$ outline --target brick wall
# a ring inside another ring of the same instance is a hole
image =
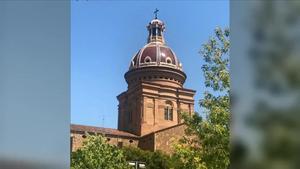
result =
[[[173,145],[179,141],[185,134],[184,130],[185,130],[186,126],[184,124],[181,124],[171,127],[152,133],[149,134],[139,138],[132,138],[121,136],[107,135],[105,136],[107,143],[118,147],[129,146],[138,147],[144,150],[155,151],[155,150],[159,150],[169,154],[173,152]],[[86,138],[84,133],[78,133],[74,132],[72,133],[71,134],[71,147],[72,151],[76,151],[77,149],[81,147],[83,142]]]
[[[186,126],[183,124],[182,124],[167,129],[156,132],[154,137],[155,139],[155,150],[160,150],[164,152],[169,154],[173,152],[173,145],[179,141],[185,134],[184,129],[185,131]]]
[[[155,145],[154,138],[154,133],[152,133],[147,135],[146,135],[140,138],[139,142],[138,147],[144,150],[154,151],[154,143]]]
[[[84,138],[83,139],[83,134],[71,133],[71,151],[75,151],[82,146],[82,145]]]
[[[138,140],[134,138],[130,138],[114,136],[105,136],[107,143],[112,144],[110,145],[121,146],[129,146],[138,147],[139,140],[138,142]],[[83,142],[86,138],[85,139],[85,134],[79,133],[71,133],[71,150],[74,151],[75,151],[82,146]]]

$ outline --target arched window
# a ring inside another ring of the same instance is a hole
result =
[[[171,64],[172,64],[172,59],[169,57],[166,58],[166,63]]]
[[[148,56],[146,56],[144,60],[144,63],[150,63],[151,62],[151,58]]]
[[[171,102],[167,101],[166,104],[165,108],[164,109],[164,118],[165,120],[169,120],[172,121],[173,119],[173,107]]]

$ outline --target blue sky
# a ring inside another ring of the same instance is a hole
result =
[[[127,85],[124,78],[124,74],[128,69],[129,64],[132,57],[139,49],[145,45],[148,33],[146,27],[154,16],[153,11],[157,8],[160,10],[158,16],[159,19],[165,22],[166,26],[165,36],[166,42],[174,51],[182,63],[184,71],[188,77],[185,84],[185,88],[193,89],[197,91],[195,98],[195,110],[199,112],[200,110],[198,103],[205,89],[203,75],[201,69],[203,62],[201,57],[198,52],[202,44],[206,42],[209,37],[213,35],[213,31],[215,27],[229,27],[229,3],[227,0],[213,1],[210,0],[206,1],[102,1],[72,1],[71,30],[71,123],[115,128],[117,127],[118,109],[118,102],[116,96],[127,89]]]

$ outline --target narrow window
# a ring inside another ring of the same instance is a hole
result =
[[[173,119],[173,108],[169,105],[167,105],[164,110],[165,110],[164,114],[164,118],[165,120],[169,120],[172,121]]]
[[[130,112],[132,111],[128,112],[128,122],[131,123],[132,121],[132,112]]]
[[[164,119],[167,120],[168,120],[168,108],[166,106],[164,114]]]
[[[173,118],[173,108],[170,108],[168,114],[169,120],[171,120],[172,122]]]
[[[162,36],[161,32],[162,32],[160,28],[158,28],[158,36]]]
[[[156,36],[157,34],[157,30],[154,26],[154,28],[152,28],[152,36]]]

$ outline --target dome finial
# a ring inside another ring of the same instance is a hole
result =
[[[157,19],[157,15],[159,11],[157,8],[156,8],[154,12],[155,15],[155,19]]]

